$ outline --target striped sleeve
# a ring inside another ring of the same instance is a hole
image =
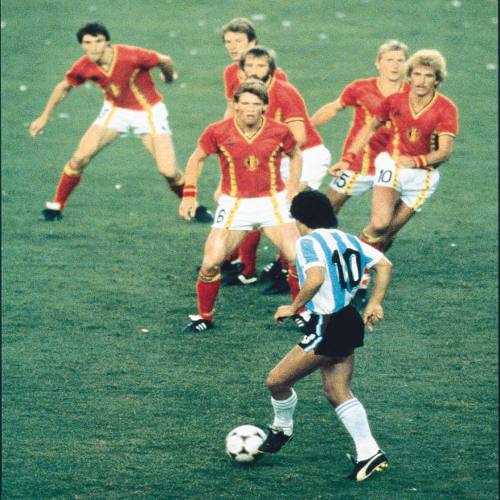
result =
[[[311,238],[306,236],[299,239],[297,243],[297,264],[304,272],[311,267],[326,267],[321,250],[317,242]]]

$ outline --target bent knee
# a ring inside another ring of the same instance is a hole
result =
[[[289,384],[284,380],[276,370],[272,370],[268,375],[266,382],[268,388],[271,393],[276,393],[281,392],[289,388]]]

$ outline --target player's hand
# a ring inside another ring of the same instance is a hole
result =
[[[33,121],[30,125],[29,130],[31,137],[34,137],[41,133],[47,123],[47,119],[43,117],[39,117]]]
[[[374,303],[369,301],[365,309],[363,316],[363,320],[369,332],[373,332],[373,326],[380,321],[383,320],[384,314],[382,306],[378,303]]]
[[[293,316],[296,312],[294,308],[290,305],[283,305],[279,307],[278,307],[274,315],[273,319],[278,322],[281,322],[286,318]]]
[[[196,209],[196,199],[192,197],[183,198],[179,207],[179,215],[188,222],[194,217]]]
[[[328,171],[331,175],[336,177],[340,177],[345,170],[349,168],[349,163],[348,163],[344,161],[340,161],[335,164],[329,167]]]
[[[410,156],[405,155],[401,155],[396,162],[396,166],[400,168],[418,168],[416,164],[415,165],[415,160]]]
[[[173,71],[173,73],[167,77],[163,71],[160,71],[159,77],[164,83],[168,84],[172,83],[178,79],[178,73],[175,71]]]

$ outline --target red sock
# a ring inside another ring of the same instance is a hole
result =
[[[198,301],[198,313],[203,319],[211,321],[213,317],[213,310],[217,295],[220,287],[221,279],[220,271],[213,275],[209,275],[200,270],[199,276],[196,285]]]
[[[255,230],[247,233],[240,245],[239,250],[240,261],[244,264],[243,273],[246,277],[250,277],[255,275],[256,268],[257,252],[257,248],[261,238],[261,230]]]
[[[175,185],[169,183],[168,185],[170,190],[176,194],[179,198],[182,198],[184,185],[184,182],[181,183],[183,184]]]
[[[59,181],[56,188],[55,196],[53,201],[59,203],[61,206],[61,210],[63,209],[67,199],[70,195],[73,190],[74,190],[81,180],[81,174],[76,170],[71,167],[68,162],[64,168]]]
[[[298,278],[297,270],[295,266],[289,266],[289,270],[287,280],[288,284],[289,284],[292,301],[295,299],[298,294],[300,290]]]
[[[286,269],[285,270],[289,269],[288,259],[287,261],[280,253],[277,259],[280,262],[282,269]]]
[[[231,262],[236,261],[239,257],[239,247],[238,245],[226,259],[227,262]]]

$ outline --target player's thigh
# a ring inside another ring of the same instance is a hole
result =
[[[169,134],[143,134],[142,139],[143,143],[154,158],[158,168],[163,174],[173,176],[176,170],[176,162],[175,151],[171,135]]]
[[[297,240],[300,236],[297,226],[295,222],[288,222],[280,225],[263,227],[263,230],[266,235],[280,251],[282,255],[289,263],[293,264],[295,261],[295,245]]]
[[[220,266],[227,256],[235,249],[245,236],[246,232],[244,231],[236,231],[219,228],[212,228],[207,238],[205,245],[202,267],[208,269],[218,266]]]
[[[318,355],[313,352],[305,352],[300,346],[294,346],[269,373],[267,381],[268,386],[291,386],[297,381],[312,373],[325,364],[329,362],[329,358],[321,355]]]
[[[101,150],[115,140],[120,135],[117,131],[98,125],[92,124],[82,137],[78,146],[73,156],[76,160],[91,158],[97,154]]]

